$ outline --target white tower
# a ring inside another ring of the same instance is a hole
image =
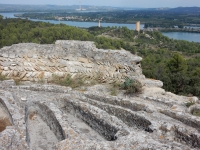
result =
[[[100,21],[99,19],[98,27],[100,28],[101,26]]]

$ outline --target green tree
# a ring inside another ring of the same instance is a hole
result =
[[[4,16],[0,15],[0,21],[4,18],[2,17]]]
[[[188,66],[187,67],[187,62],[185,60],[180,54],[176,53],[172,55],[172,57],[167,64],[168,67],[170,72],[173,73],[183,72],[187,70]]]
[[[167,66],[169,70],[169,76],[171,81],[171,85],[170,90],[171,91],[177,94],[181,93],[183,92],[185,87],[187,83],[187,77],[185,73],[186,72],[188,67],[186,62],[185,60],[180,54],[176,53],[172,55],[172,57],[167,64]]]
[[[178,28],[182,28],[180,29],[184,28],[184,25],[180,24],[179,26],[178,24]]]

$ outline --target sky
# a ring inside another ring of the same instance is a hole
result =
[[[196,6],[200,7],[200,0],[0,0],[0,4],[40,4],[44,4],[63,5],[79,5],[79,1],[81,1],[81,4],[84,5],[106,6],[124,7],[141,8],[147,8],[166,7],[173,7],[171,8],[177,7],[181,7],[179,6],[186,7]]]

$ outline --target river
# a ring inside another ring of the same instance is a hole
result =
[[[171,38],[179,40],[184,40],[196,42],[200,42],[200,33],[181,32],[180,32],[162,32],[162,34]],[[98,22],[86,22],[68,21],[63,21],[49,20],[45,20],[29,19],[30,20],[35,21],[50,22],[48,23],[58,24],[62,23],[67,25],[79,27],[86,28],[93,26],[98,26]],[[128,28],[128,29],[135,30],[135,24],[127,24],[109,23],[101,23],[101,26],[106,27],[111,26],[109,27],[115,26],[120,27],[124,26]],[[25,12],[13,12],[11,13],[0,13],[0,15],[2,15],[5,19],[5,17],[10,18],[17,18],[13,15],[16,14],[21,14]],[[144,24],[141,24],[141,30],[144,26]]]
[[[200,33],[196,33],[186,32],[162,32],[162,34],[169,37],[170,38],[176,39],[179,40],[186,40],[192,42],[192,41],[195,42],[200,42]]]
[[[98,26],[98,22],[85,22],[69,21],[64,21],[48,20],[40,20],[34,19],[30,19],[28,20],[37,21],[48,22],[54,24],[58,24],[62,23],[67,25],[79,27],[84,28],[88,28],[94,26]],[[136,26],[135,24],[127,24],[111,23],[101,23],[102,28],[103,27],[108,27],[108,26],[112,27],[112,26],[116,27],[114,26],[118,27],[122,27],[124,26],[131,30],[135,30]],[[16,14],[21,14],[25,12],[13,12],[11,13],[0,13],[0,15],[2,15],[5,19],[5,17],[10,18],[18,18],[13,15]],[[142,30],[144,26],[144,24],[141,24],[140,27]]]

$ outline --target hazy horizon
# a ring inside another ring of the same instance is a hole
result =
[[[104,0],[96,2],[97,1],[87,0],[67,0],[69,1],[63,0],[57,0],[56,2],[53,0],[42,0],[44,1],[38,0],[31,1],[23,0],[7,0],[5,3],[5,0],[0,0],[0,4],[22,4],[27,5],[25,4],[32,5],[81,5],[86,5],[103,6],[122,7],[142,8],[147,8],[166,7],[172,7],[170,8],[179,7],[193,7],[195,6],[200,7],[200,0],[192,0],[188,1],[178,0],[141,0],[142,1],[134,0],[114,0],[106,1]]]

